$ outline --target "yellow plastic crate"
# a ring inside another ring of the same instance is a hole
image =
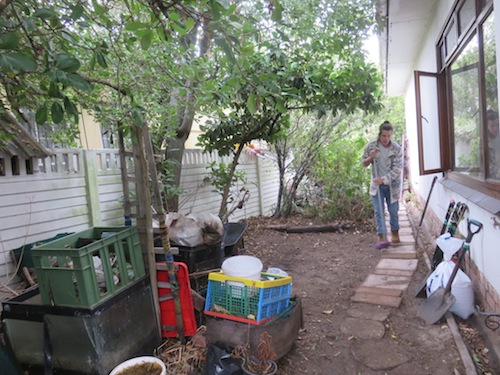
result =
[[[267,273],[261,273],[261,280],[256,280],[244,278],[227,276],[223,272],[209,273],[207,294],[205,308],[205,314],[228,319],[255,324],[261,324],[284,311],[289,305],[291,293],[292,279],[290,276],[286,276]]]

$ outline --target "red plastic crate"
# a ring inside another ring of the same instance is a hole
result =
[[[179,291],[185,336],[193,336],[197,329],[193,303],[190,286],[188,269],[185,263],[179,262],[173,262],[177,267],[177,282],[179,286]],[[162,301],[162,299],[171,294],[171,288],[161,285],[169,282],[169,278],[168,271],[164,270],[157,270],[158,292],[160,301],[161,323],[162,338],[176,337],[179,333],[175,330],[176,324],[175,306],[173,298]],[[165,265],[167,263],[163,262],[156,265],[161,264]]]

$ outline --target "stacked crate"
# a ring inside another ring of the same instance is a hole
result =
[[[48,305],[93,308],[92,307],[116,294],[145,275],[145,269],[138,231],[136,227],[95,227],[87,230],[69,235],[43,245],[32,248],[31,252],[41,295],[42,303]]]
[[[204,314],[208,315],[256,325],[259,325],[268,321],[277,316],[288,308],[290,301],[292,282],[292,278],[289,276],[278,275],[267,273],[261,273],[261,280],[256,280],[244,278],[228,276],[221,272],[209,273],[207,294]]]

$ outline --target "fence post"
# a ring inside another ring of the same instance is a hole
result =
[[[83,150],[83,170],[85,177],[87,198],[87,205],[89,209],[89,213],[88,213],[90,225],[94,227],[101,225],[100,204],[99,196],[98,173],[98,169],[96,163],[96,152],[92,150]]]
[[[257,180],[258,194],[259,208],[259,212],[261,216],[264,216],[264,205],[263,184],[263,180],[261,164],[260,157],[256,157]]]

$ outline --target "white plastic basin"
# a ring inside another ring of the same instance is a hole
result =
[[[132,367],[137,365],[149,363],[151,364],[155,363],[160,365],[162,369],[161,375],[166,375],[166,367],[163,361],[153,356],[142,356],[138,357],[132,358],[123,362],[117,366],[111,371],[109,375],[117,375],[126,370]]]

